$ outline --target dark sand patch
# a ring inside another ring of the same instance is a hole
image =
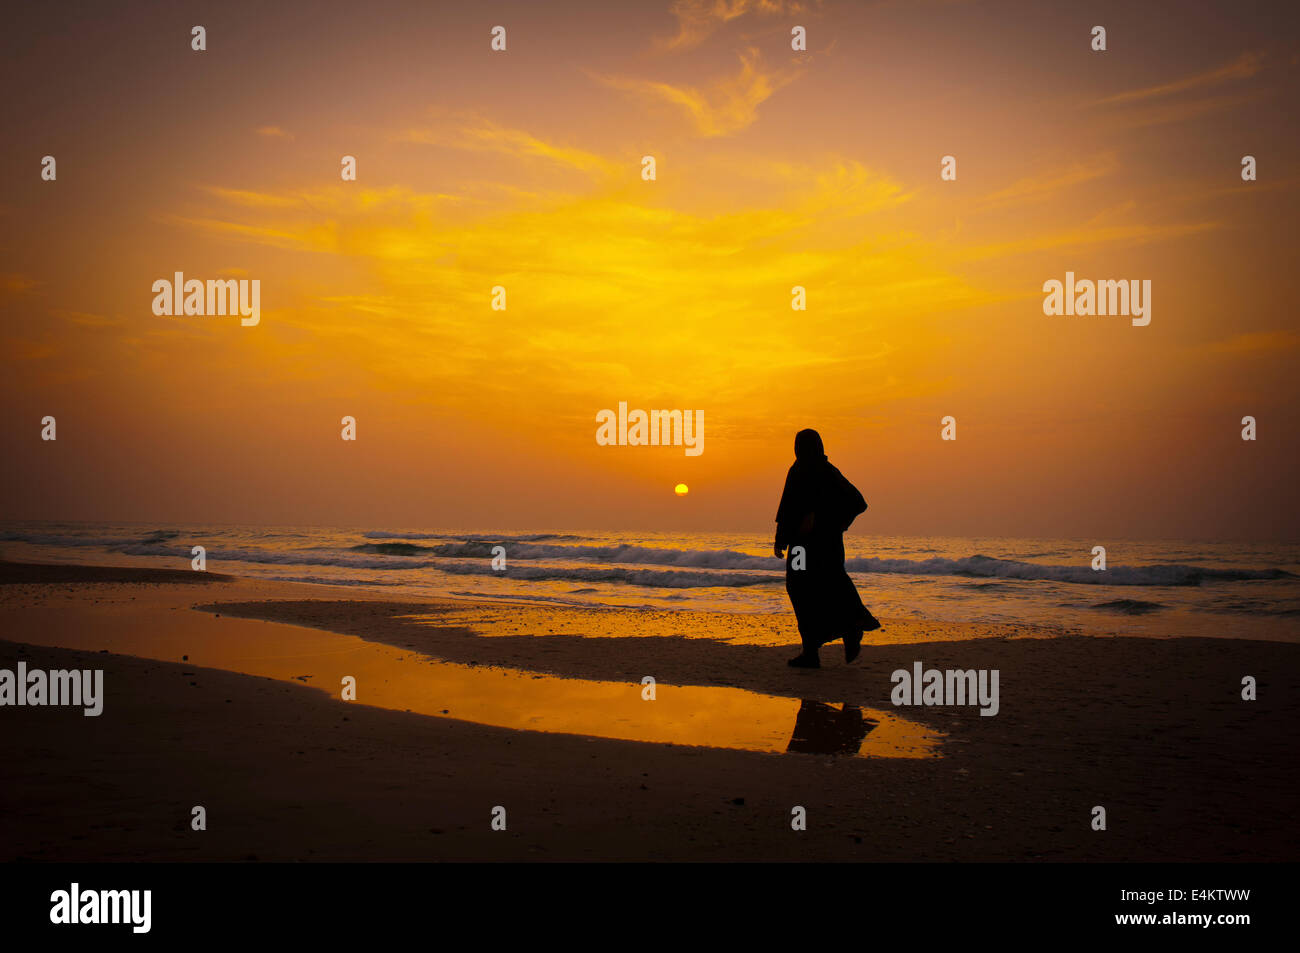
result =
[[[242,601],[209,609],[350,633],[434,657],[579,678],[632,679],[652,673],[664,683],[735,686],[774,695],[889,708],[890,672],[920,659],[927,667],[1000,669],[1001,712],[989,719],[972,708],[901,708],[898,712],[947,734],[943,759],[858,759],[809,754],[765,754],[512,730],[349,704],[300,685],[124,656],[0,643],[0,668],[23,658],[37,667],[103,667],[107,694],[104,716],[86,719],[78,709],[1,708],[0,848],[8,859],[280,859],[1069,860],[1288,861],[1300,847],[1294,813],[1300,719],[1300,645],[1237,640],[1106,638],[969,638],[982,627],[934,624],[899,631],[934,640],[865,646],[855,667],[833,661],[839,646],[827,646],[823,671],[792,671],[783,666],[788,647],[662,634],[475,635],[473,624],[431,625],[399,615],[452,613],[436,604],[305,598],[316,589],[239,581],[227,590]],[[72,596],[88,614],[135,612],[126,588],[102,605],[112,587],[88,587]],[[193,590],[161,587],[154,598],[184,627]],[[21,627],[42,617],[11,604],[5,637],[21,642]],[[192,804],[209,808],[209,832],[187,828]],[[1249,673],[1259,679],[1259,702],[1240,700],[1240,679]],[[510,830],[490,832],[490,810],[507,806]],[[807,807],[809,830],[790,831],[790,809]],[[1105,805],[1110,830],[1091,831],[1090,810]],[[513,617],[519,607],[482,606],[473,611]],[[516,617],[545,621],[545,609]]]
[[[232,581],[235,577],[226,574],[194,571],[150,568],[21,563],[0,560],[0,585],[48,584],[74,584],[87,583],[110,584],[202,584]]]

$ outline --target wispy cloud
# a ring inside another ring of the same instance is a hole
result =
[[[164,217],[164,222],[189,228],[209,236],[232,240],[245,241],[283,249],[313,251],[339,251],[337,238],[330,224],[318,225],[303,224],[290,229],[232,222],[213,218],[201,218],[169,215]]]
[[[36,288],[39,284],[35,279],[16,273],[0,274],[0,291],[9,294],[24,294]]]
[[[1096,227],[1089,226],[1074,228],[1055,233],[975,246],[960,254],[964,261],[980,261],[1062,247],[1083,247],[1095,245],[1138,245],[1184,237],[1209,231],[1220,227],[1219,223],[1210,222],[1163,225],[1131,224]]]
[[[1222,95],[1184,101],[1164,102],[1153,102],[1126,110],[1115,119],[1107,121],[1116,129],[1138,128],[1180,122],[1198,118],[1210,113],[1241,106],[1259,99],[1265,95],[1264,91],[1258,90],[1239,94]]]
[[[310,328],[314,338],[348,338],[347,352],[397,386],[441,381],[440,400],[504,418],[524,370],[536,379],[538,403],[557,415],[595,390],[615,392],[637,378],[650,393],[687,378],[718,399],[787,401],[814,369],[830,388],[858,388],[862,366],[880,364],[900,339],[923,345],[931,332],[915,327],[914,317],[988,301],[988,294],[937,263],[933,248],[885,221],[911,196],[900,183],[851,159],[834,157],[801,165],[770,163],[749,171],[773,188],[749,187],[701,201],[697,194],[627,187],[627,178],[573,183],[570,193],[540,204],[503,195],[498,203],[447,217],[426,194],[405,190],[369,195],[346,185],[316,193],[208,189],[223,204],[173,222],[211,238],[315,253],[320,259],[301,265],[326,277],[298,294],[283,292],[274,328]],[[798,283],[815,290],[816,309],[791,321],[790,287]],[[489,290],[498,283],[510,289],[510,310],[487,320]],[[494,141],[518,144],[536,139],[518,131],[500,130]],[[724,371],[715,360],[723,341],[730,359]],[[431,361],[430,354],[457,353],[455,362]]]
[[[401,141],[476,151],[493,152],[523,158],[539,158],[584,172],[606,174],[615,170],[615,164],[596,154],[579,148],[549,142],[522,130],[503,127],[489,120],[479,118],[468,121],[437,122],[432,125],[408,129],[397,138]]]
[[[266,138],[274,138],[292,141],[293,135],[277,125],[266,125],[260,127],[256,130],[257,134]]]
[[[76,311],[61,309],[50,309],[50,315],[78,326],[98,328],[109,327],[121,327],[129,324],[125,318],[117,315],[111,316],[96,313]]]
[[[366,210],[394,204],[427,212],[442,204],[463,201],[460,196],[441,193],[420,192],[401,186],[382,188],[359,188],[337,185],[313,190],[295,190],[282,193],[233,189],[216,186],[204,187],[204,191],[229,203],[252,208],[269,209],[308,209],[326,213]]]
[[[683,50],[697,46],[721,27],[748,14],[768,16],[784,13],[797,13],[807,9],[807,4],[791,0],[674,0],[670,12],[677,21],[677,33],[670,37],[661,37],[656,40],[656,46],[665,50]]]
[[[614,76],[597,77],[605,84],[647,100],[667,103],[680,109],[686,114],[698,134],[707,137],[725,136],[750,126],[757,118],[757,108],[777,91],[797,79],[798,69],[768,70],[764,68],[758,49],[750,48],[740,53],[741,66],[738,73],[712,84],[707,90],[661,82]]]
[[[1115,154],[1107,152],[1081,161],[1074,162],[1063,168],[1039,175],[1021,178],[1005,188],[992,193],[979,201],[979,207],[990,208],[1048,199],[1068,188],[1100,178],[1114,171],[1118,163]]]
[[[1155,99],[1197,89],[1217,86],[1229,81],[1251,78],[1262,69],[1263,59],[1262,53],[1246,52],[1230,63],[1215,69],[1161,84],[1127,91],[1096,101],[1093,105],[1119,105]]]
[[[1117,129],[1140,128],[1186,121],[1214,112],[1236,107],[1260,98],[1266,93],[1261,88],[1231,91],[1221,87],[1251,79],[1263,71],[1265,58],[1262,53],[1248,51],[1222,66],[1158,84],[1121,92],[1086,103],[1089,108],[1098,107],[1116,111],[1107,122]]]
[[[1300,348],[1300,335],[1292,331],[1269,331],[1240,334],[1211,344],[1210,349],[1217,353],[1240,355],[1252,355],[1266,352],[1287,353]]]

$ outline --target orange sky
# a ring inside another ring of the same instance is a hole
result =
[[[1236,15],[1234,5],[971,3],[506,3],[459,11],[428,4],[213,5],[199,12],[160,2],[92,13],[26,11],[7,40],[1,304],[4,356],[4,518],[515,528],[768,530],[796,429],[812,425],[873,506],[859,532],[1106,537],[1296,537],[1297,327],[1292,303],[1300,174],[1294,14]],[[260,279],[262,323],[245,329],[235,317],[155,317],[151,284],[173,275]],[[596,446],[596,412],[618,405],[704,410],[706,451]],[[1152,320],[1043,315],[1043,281],[1076,276],[1152,281]],[[342,415],[358,418],[358,442],[339,439]],[[190,51],[192,24],[207,27],[208,51]],[[790,51],[792,25],[807,27],[808,52]],[[342,155],[357,156],[358,181],[340,181]],[[1244,414],[1259,419],[1258,442],[1239,439]],[[1258,157],[1259,181],[1240,180],[1244,154]],[[1107,26],[1108,51],[1090,50],[1092,25]],[[58,418],[58,441],[39,440],[43,415]],[[957,417],[958,441],[939,440],[942,416]],[[791,311],[791,286],[807,287],[808,311]],[[489,30],[506,26],[507,52],[491,52]],[[939,181],[944,154],[957,157],[957,181]],[[40,181],[44,154],[57,157],[58,181]],[[490,310],[493,285],[507,288],[507,311]],[[640,179],[645,154],[657,158],[657,181]]]

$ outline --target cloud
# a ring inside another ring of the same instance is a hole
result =
[[[1133,245],[1169,240],[1210,231],[1220,227],[1219,223],[1203,222],[1166,225],[1147,225],[1141,224],[1075,228],[1049,235],[1041,235],[972,247],[960,254],[964,261],[978,261],[1062,247],[1081,247],[1100,244]]]
[[[288,228],[276,228],[255,224],[244,224],[211,218],[199,218],[180,216],[165,216],[163,220],[171,224],[182,226],[213,237],[265,245],[282,249],[327,252],[338,251],[337,237],[329,222],[324,225],[301,224]]]
[[[314,252],[317,261],[294,261],[267,336],[309,331],[314,340],[348,341],[330,352],[349,365],[361,366],[396,390],[438,394],[443,406],[508,421],[522,378],[534,381],[533,413],[558,415],[635,381],[648,392],[689,390],[716,399],[808,408],[806,381],[814,371],[829,395],[847,388],[866,401],[882,390],[927,386],[927,370],[899,385],[862,371],[890,360],[895,371],[921,359],[935,332],[914,319],[987,301],[987,294],[936,262],[933,246],[890,225],[910,196],[901,184],[850,159],[832,158],[801,165],[773,163],[747,170],[756,179],[728,192],[708,187],[681,193],[629,187],[626,178],[579,184],[541,204],[511,198],[448,217],[421,192],[387,191],[371,204],[347,187],[310,194],[211,189],[218,200],[175,222],[227,240]],[[790,288],[805,284],[815,305],[805,314],[791,314]],[[499,283],[509,290],[509,311],[490,311],[490,289]],[[518,145],[535,137],[512,133],[493,140]],[[707,174],[736,178],[721,162]],[[277,274],[269,265],[261,275],[270,287]]]
[[[725,136],[748,127],[757,119],[757,108],[774,93],[797,78],[798,70],[764,70],[757,48],[750,48],[740,53],[741,66],[737,75],[715,82],[706,92],[690,86],[675,86],[669,83],[613,76],[596,77],[607,85],[646,100],[664,102],[683,110],[699,134],[705,137]]]
[[[1263,90],[1235,92],[1213,91],[1227,84],[1253,78],[1263,70],[1264,54],[1256,52],[1244,52],[1231,62],[1216,68],[1155,85],[1125,91],[1090,102],[1087,106],[1117,110],[1113,118],[1107,120],[1115,129],[1131,129],[1186,121],[1213,112],[1237,107],[1258,99],[1265,94]]]
[[[1131,109],[1109,123],[1117,129],[1137,128],[1186,121],[1215,111],[1238,107],[1259,99],[1264,95],[1263,91],[1233,95],[1224,95],[1178,102],[1152,103],[1145,107]]]
[[[461,197],[442,193],[422,193],[400,186],[393,186],[381,189],[339,185],[313,191],[301,190],[279,193],[232,189],[214,186],[204,187],[204,191],[229,203],[251,208],[272,209],[306,209],[327,213],[370,208],[395,204],[405,207],[414,207],[426,212],[431,211],[441,203],[461,201]]]
[[[24,294],[36,288],[40,283],[34,279],[17,273],[0,274],[0,292],[8,294]]]
[[[294,136],[278,126],[269,125],[258,128],[256,131],[258,135],[268,138],[277,138],[292,141]]]
[[[1019,179],[1008,187],[992,193],[980,200],[979,205],[986,208],[1044,200],[1067,188],[1102,177],[1114,171],[1118,164],[1114,153],[1105,153],[1046,174]]]
[[[205,191],[225,200],[233,203],[256,207],[295,207],[303,204],[302,198],[297,195],[276,195],[245,190],[237,190],[218,187],[205,187]]]
[[[1218,353],[1238,355],[1253,355],[1267,352],[1282,353],[1293,351],[1300,347],[1300,334],[1290,331],[1269,331],[1240,334],[1211,344],[1209,349]]]
[[[1097,101],[1092,105],[1121,105],[1173,95],[1190,90],[1216,86],[1229,81],[1253,77],[1262,69],[1263,57],[1260,53],[1246,52],[1231,63],[1219,68],[1162,84],[1124,92]]]
[[[665,50],[684,50],[697,46],[721,26],[751,13],[768,16],[784,13],[798,13],[808,9],[804,3],[781,0],[674,0],[669,12],[677,19],[677,33],[671,37],[656,39],[656,46]]]
[[[118,316],[110,316],[96,313],[76,311],[63,309],[51,309],[48,313],[52,316],[76,325],[90,328],[123,327],[128,324],[125,318]]]
[[[409,129],[398,137],[398,141],[441,146],[465,150],[491,152],[522,158],[539,158],[584,172],[608,174],[616,170],[617,165],[594,153],[574,147],[558,145],[521,130],[503,127],[486,119],[479,119],[469,122],[458,122],[452,125],[441,124]]]

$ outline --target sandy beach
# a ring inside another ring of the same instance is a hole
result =
[[[838,643],[823,648],[821,671],[787,669],[795,638],[791,619],[777,615],[568,609],[483,602],[389,598],[381,592],[172,571],[0,563],[0,668],[103,669],[106,701],[98,718],[74,708],[6,707],[0,742],[0,843],[6,860],[537,860],[1130,861],[1287,860],[1297,855],[1294,751],[1300,738],[1300,645],[1242,640],[1099,638],[1027,627],[884,621],[848,667]],[[999,714],[982,718],[974,706],[893,707],[890,673],[920,660],[927,667],[999,670]],[[860,719],[871,729],[838,754],[834,738],[791,741],[796,720],[832,735]],[[357,678],[357,701],[340,699],[341,675]],[[1258,679],[1258,701],[1239,698],[1244,675]],[[194,805],[207,809],[207,831],[189,829]],[[1107,831],[1091,830],[1093,806],[1107,808]],[[794,806],[807,809],[807,831],[790,829]],[[505,832],[489,827],[496,805],[508,811]],[[656,680],[657,700],[643,699],[644,677]]]

